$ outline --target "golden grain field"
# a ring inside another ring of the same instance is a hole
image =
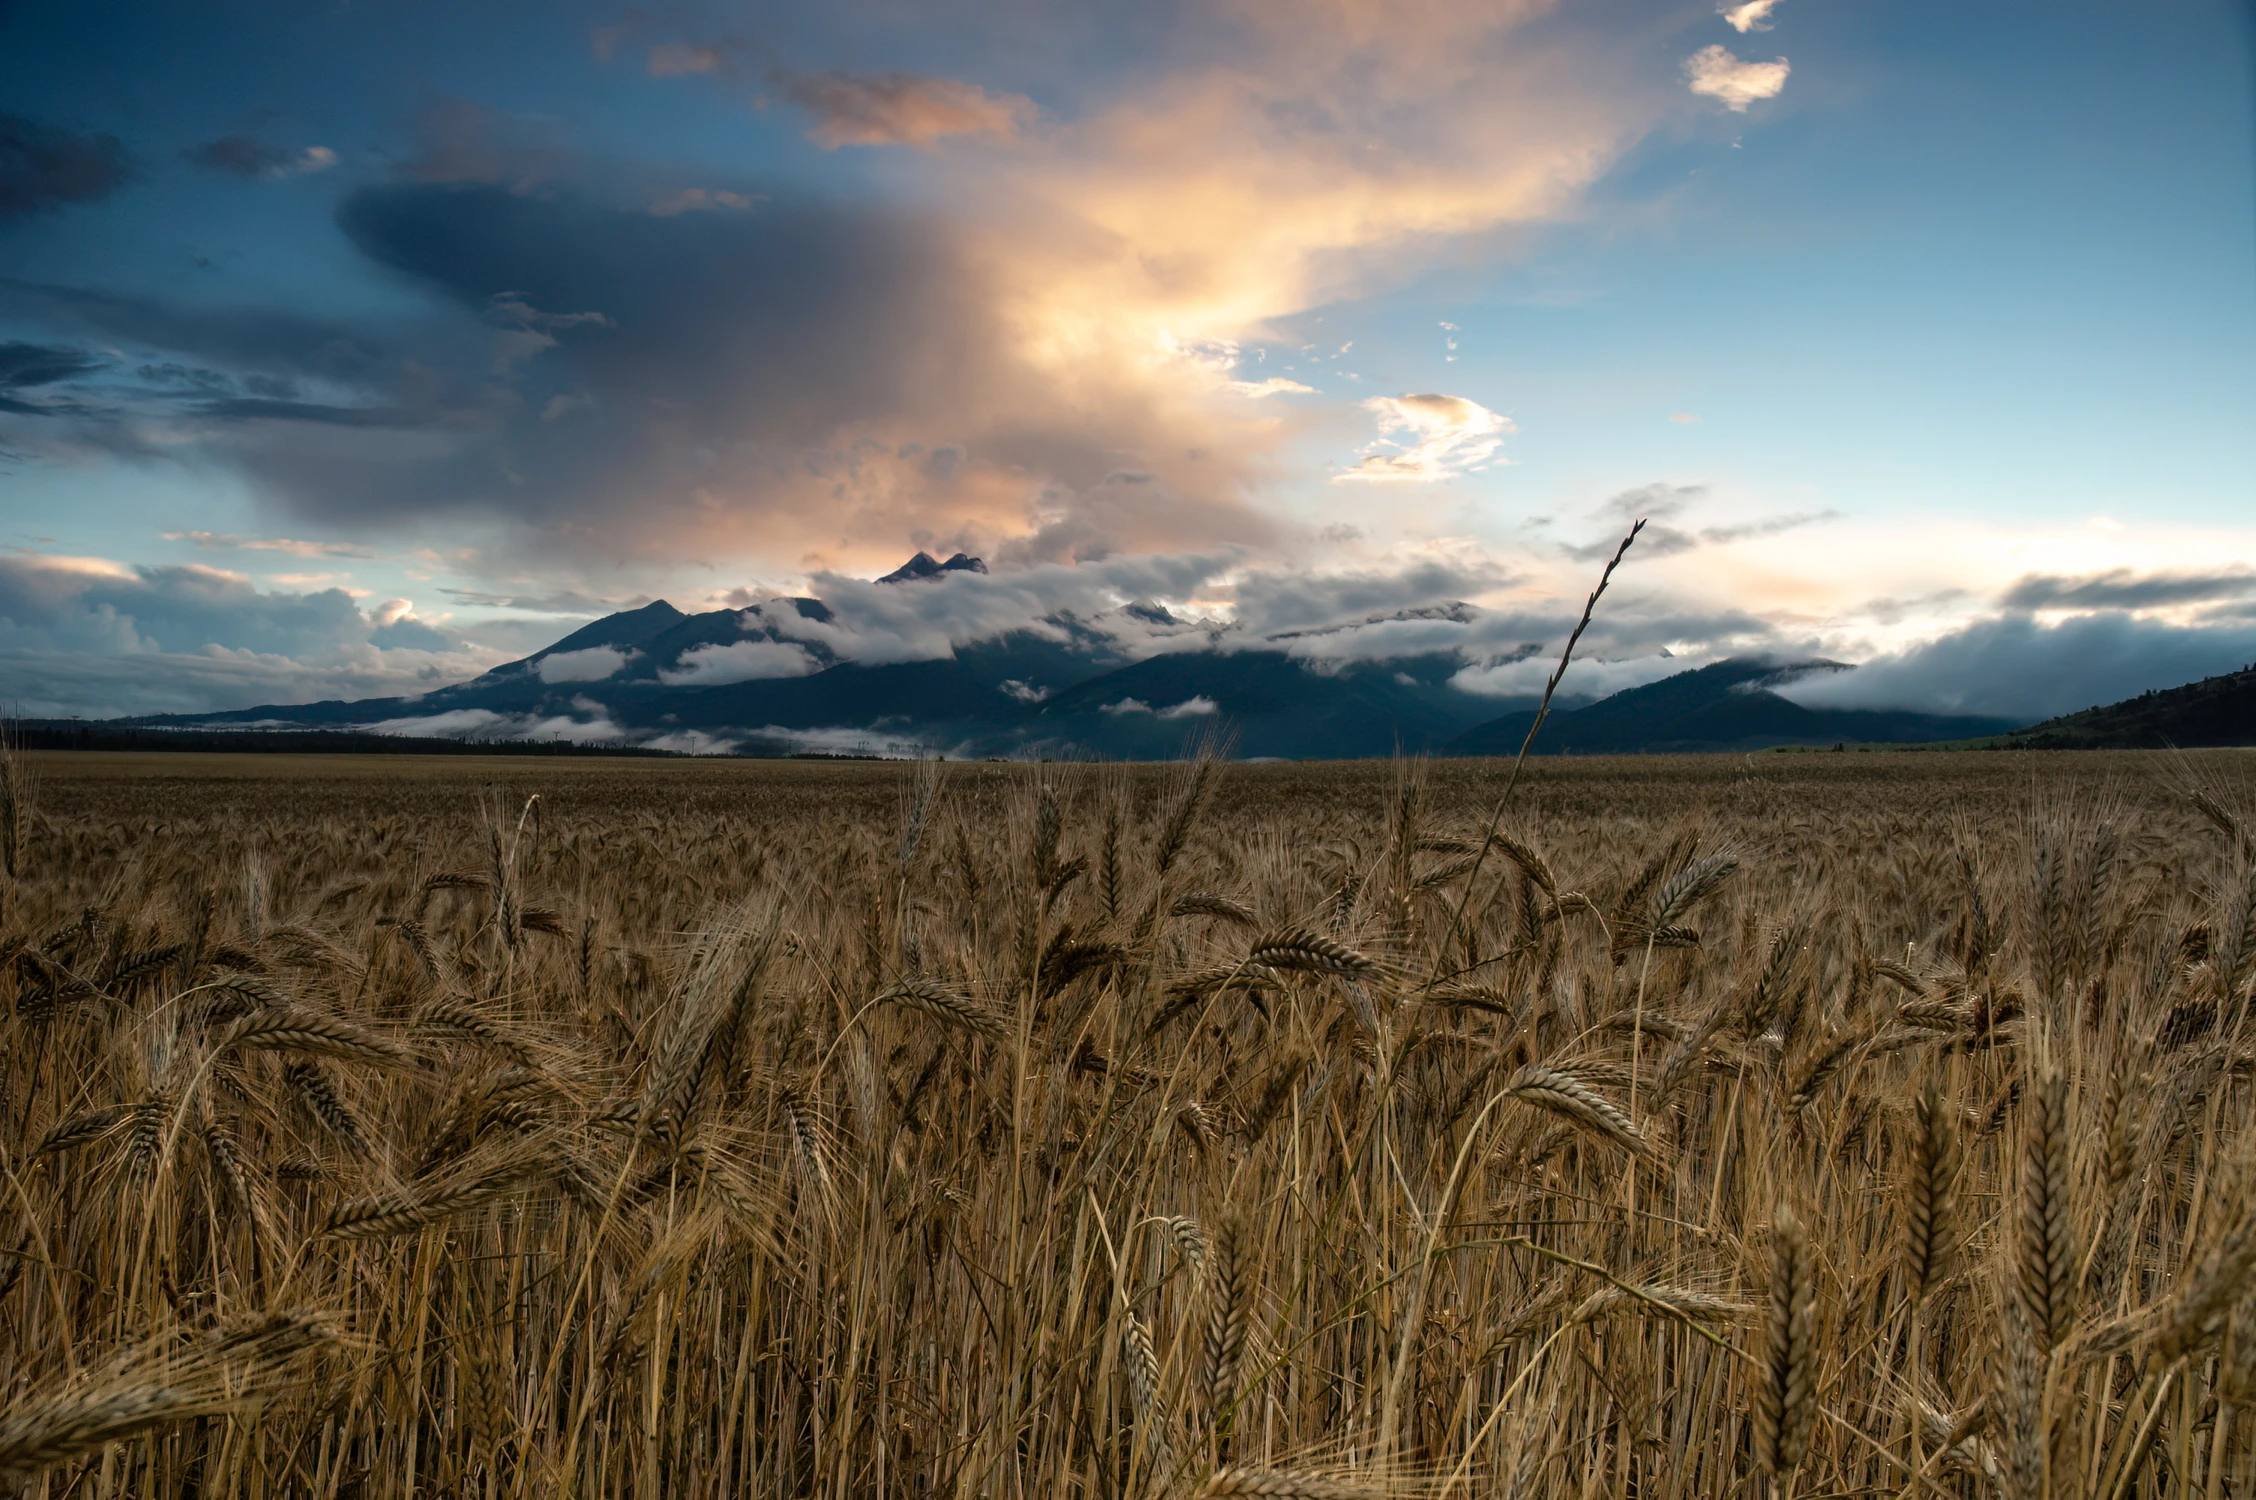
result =
[[[0,807],[0,1481],[36,1496],[964,1496],[2091,1497],[2256,1495],[2256,1160],[2247,1011],[2256,974],[2256,759],[1860,753],[1534,763],[1496,818],[1502,764],[1037,766],[65,755],[10,759]]]

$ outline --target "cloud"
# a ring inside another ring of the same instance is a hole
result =
[[[653,78],[714,73],[724,66],[726,59],[721,49],[713,46],[698,46],[676,43],[661,43],[651,46],[648,59],[648,73]]]
[[[1705,500],[1709,492],[1705,485],[1677,485],[1664,482],[1655,482],[1620,492],[1594,508],[1593,515],[1626,525],[1635,520],[1663,521],[1680,516],[1692,506]]]
[[[129,157],[116,137],[99,133],[81,133],[12,113],[0,112],[0,223],[75,203],[97,201],[117,191],[130,177]]]
[[[2009,610],[2142,610],[2176,605],[2240,599],[2256,592],[2256,570],[2233,568],[2208,572],[2186,571],[2139,574],[2128,568],[2118,568],[2097,573],[2072,576],[2027,574],[2002,593],[1997,601]]]
[[[2256,658],[2256,621],[2203,627],[2173,625],[2118,610],[2073,616],[2049,626],[2021,613],[1980,620],[1943,636],[1864,663],[1851,672],[1802,682],[1784,690],[1787,696],[1813,707],[1894,708],[1997,716],[2032,722],[2238,669]]]
[[[1764,538],[1842,518],[1842,513],[1836,510],[1789,513],[1758,518],[1747,522],[1707,527],[1700,532],[1700,539],[1711,544],[1724,545],[1739,541]]]
[[[209,169],[249,178],[280,179],[321,173],[337,165],[338,157],[330,147],[314,146],[292,153],[263,144],[246,135],[227,135],[192,147],[181,154],[188,162]]]
[[[81,349],[41,345],[25,342],[0,342],[0,387],[11,391],[33,388],[76,378],[102,368],[104,362]]]
[[[778,74],[773,81],[786,98],[815,118],[809,135],[829,150],[850,145],[906,144],[924,146],[948,137],[970,135],[1015,136],[1037,113],[1031,100],[1015,94],[991,94],[976,85],[956,80],[899,73],[860,75],[834,73]]]
[[[390,178],[343,193],[334,222],[363,261],[420,298],[362,299],[338,318],[49,285],[0,284],[4,309],[100,347],[208,374],[204,390],[122,392],[110,411],[73,416],[42,451],[231,470],[293,522],[503,534],[533,566],[598,560],[646,570],[733,556],[811,571],[856,566],[922,533],[1009,565],[1233,546],[1272,549],[1294,534],[1269,501],[1313,415],[1316,384],[1241,362],[1224,369],[1190,351],[1257,345],[1296,313],[1400,284],[1472,245],[1557,218],[1667,111],[1665,91],[1597,37],[1529,23],[1538,7],[1470,8],[1419,0],[1405,18],[1359,4],[1185,12],[1161,56],[1123,56],[1092,86],[1041,113],[1002,82],[797,70],[777,80],[828,142],[1010,143],[1010,149],[935,150],[913,192],[846,203],[685,165],[598,158],[572,145],[566,122],[518,117],[458,99],[434,100]],[[1471,401],[1443,417],[1402,396],[1358,477],[1429,479],[1500,460],[1504,418]],[[544,320],[593,313],[606,320],[557,328]]]
[[[653,601],[645,595],[622,599],[604,597],[569,589],[517,592],[442,587],[439,591],[462,604],[487,608],[518,610],[534,614],[557,616],[594,616],[640,607]]]
[[[475,675],[501,658],[413,615],[407,601],[390,601],[365,614],[343,589],[261,591],[240,574],[203,566],[128,566],[107,559],[0,553],[0,701],[27,715],[193,712],[331,697],[365,697],[420,692]]]
[[[324,542],[284,538],[257,538],[205,531],[163,532],[164,540],[190,541],[200,549],[221,551],[242,550],[277,552],[303,558],[336,558],[369,559],[376,555],[371,549],[359,544]]]
[[[1112,703],[1100,705],[1100,712],[1113,716],[1151,715],[1161,720],[1175,720],[1211,716],[1220,710],[1216,701],[1203,695],[1194,696],[1169,706],[1155,709],[1151,704],[1134,697],[1125,697]]]
[[[45,388],[77,381],[102,369],[105,363],[85,350],[19,342],[0,342],[0,413],[45,417],[71,414],[77,407],[67,399],[59,400]],[[22,399],[29,393],[40,393],[44,399],[37,401]]]
[[[656,217],[669,217],[687,212],[748,209],[761,198],[724,190],[711,190],[693,187],[681,189],[651,204],[647,212]]]
[[[775,193],[731,212],[651,216],[647,192],[612,201],[559,184],[534,194],[482,183],[397,181],[348,194],[337,219],[363,255],[431,295],[433,309],[417,323],[348,327],[267,309],[183,305],[76,288],[0,281],[0,310],[197,375],[190,385],[146,387],[68,429],[80,453],[229,466],[292,514],[321,524],[406,529],[439,520],[511,526],[534,552],[674,560],[755,549],[785,557],[892,548],[917,531],[1021,561],[1273,537],[1276,526],[1248,502],[1279,424],[1217,401],[1214,381],[1170,358],[1065,360],[1029,347],[985,256],[974,254],[958,227],[933,215]]]
[[[375,722],[366,726],[371,732],[410,737],[467,738],[487,740],[563,741],[586,744],[610,743],[622,739],[626,733],[609,718],[604,706],[579,699],[574,705],[591,716],[585,720],[566,715],[546,716],[501,713],[484,709],[457,709],[424,716],[404,716]]]
[[[1753,102],[1775,98],[1782,92],[1790,72],[1790,63],[1782,57],[1770,62],[1742,61],[1719,43],[1703,48],[1684,61],[1684,73],[1692,93],[1715,99],[1733,112],[1744,113]]]
[[[1706,486],[1656,483],[1621,492],[1596,508],[1593,514],[1623,527],[1640,518],[1647,522],[1631,553],[1636,559],[1648,561],[1690,551],[1702,545],[1721,546],[1769,537],[1841,518],[1836,510],[1784,513],[1690,530],[1666,524],[1709,498]],[[1609,559],[1620,544],[1619,533],[1600,536],[1585,544],[1564,546],[1562,550],[1571,561],[1584,562]]]
[[[1411,394],[1368,399],[1361,406],[1375,415],[1382,436],[1354,466],[1335,475],[1335,480],[1394,482],[1432,482],[1482,470],[1498,459],[1504,435],[1517,430],[1511,420],[1464,397],[1436,394]]]
[[[536,672],[542,682],[551,684],[600,681],[613,677],[637,653],[609,646],[599,646],[568,652],[553,653],[543,657],[536,665]]]
[[[706,643],[683,653],[672,667],[659,670],[660,680],[669,685],[708,686],[809,675],[822,665],[802,645],[765,639],[749,639],[726,643]]]
[[[1781,0],[1742,0],[1741,4],[1730,0],[1722,0],[1717,13],[1735,30],[1742,34],[1772,30],[1772,13]]]
[[[1671,413],[1667,419],[1672,423],[1683,425],[1698,424],[1701,419],[1697,414],[1689,413]]]

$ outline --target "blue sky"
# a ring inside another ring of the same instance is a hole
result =
[[[884,571],[917,547],[980,552],[1004,575],[1179,578],[1175,608],[1241,616],[1290,594],[1414,605],[1463,597],[1512,622],[1557,615],[1587,587],[1591,552],[1635,512],[1655,518],[1592,654],[1592,687],[1750,649],[1871,663],[1822,687],[1839,701],[2038,715],[2256,660],[2256,51],[2245,6],[1870,3],[1491,5],[1224,0],[1099,11],[1032,3],[782,6],[16,4],[0,13],[0,695],[31,712],[124,712],[406,692],[472,674],[608,608],[661,596],[707,607]],[[1532,667],[1466,647],[1466,685],[1518,692]]]

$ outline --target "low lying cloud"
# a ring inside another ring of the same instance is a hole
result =
[[[822,665],[801,645],[764,639],[748,639],[735,642],[701,644],[684,653],[673,666],[659,671],[660,680],[668,685],[707,686],[809,675]]]
[[[375,733],[415,737],[543,741],[555,740],[584,744],[608,744],[625,739],[625,731],[612,722],[600,705],[588,704],[582,707],[591,717],[520,715],[505,714],[483,709],[457,709],[429,715],[396,717],[373,723],[365,727]]]
[[[1408,394],[1368,399],[1361,405],[1375,416],[1382,436],[1364,450],[1364,456],[1352,467],[1333,476],[1339,481],[1431,482],[1477,472],[1497,461],[1505,435],[1517,430],[1511,420],[1467,398],[1441,394]]]
[[[535,667],[541,681],[548,684],[602,681],[614,676],[637,655],[634,651],[608,646],[599,646],[568,652],[554,653],[542,657]]]
[[[1783,690],[1787,697],[1814,707],[1898,708],[2004,717],[2032,722],[2234,670],[2256,661],[2256,621],[2202,627],[2173,625],[2116,609],[2074,616],[2049,625],[2022,613],[1984,619],[1906,650],[1866,662],[1851,672],[1807,680]]]
[[[1100,706],[1100,712],[1117,717],[1134,716],[1149,716],[1165,721],[1212,716],[1220,710],[1217,701],[1203,695],[1194,696],[1174,704],[1157,708],[1141,699],[1130,696]]]
[[[1689,89],[1695,94],[1716,99],[1732,112],[1745,113],[1753,102],[1775,98],[1782,92],[1791,70],[1788,60],[1782,57],[1767,63],[1740,59],[1720,44],[1711,44],[1692,55],[1683,65]]]
[[[814,117],[809,135],[827,148],[903,144],[922,146],[953,136],[1015,136],[1037,113],[1031,100],[1016,94],[992,94],[974,83],[897,72],[871,75],[832,73],[778,74],[773,81],[785,98]]]

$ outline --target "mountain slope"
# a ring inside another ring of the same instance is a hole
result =
[[[1917,743],[2001,733],[2014,726],[2010,720],[1904,712],[1817,710],[1794,703],[1771,689],[1811,672],[1841,670],[1839,664],[1822,661],[1782,664],[1759,658],[1734,658],[1618,693],[1583,708],[1550,713],[1530,753],[1618,754],[1750,750],[1785,744],[1864,743]],[[1448,747],[1449,753],[1467,755],[1517,754],[1535,715],[1528,709],[1495,718],[1459,735]]]
[[[1248,650],[1179,652],[1155,656],[1082,683],[1039,704],[1025,720],[1021,732],[1034,741],[1128,757],[1175,755],[1205,725],[1226,725],[1239,755],[1305,758],[1355,758],[1434,750],[1498,705],[1496,700],[1463,693],[1448,682],[1461,665],[1453,657],[1421,656],[1379,662],[1313,663],[1280,651]]]
[[[2015,748],[2102,748],[2227,747],[2256,745],[2256,663],[2237,671],[2060,717],[2001,737],[1998,744]]]

